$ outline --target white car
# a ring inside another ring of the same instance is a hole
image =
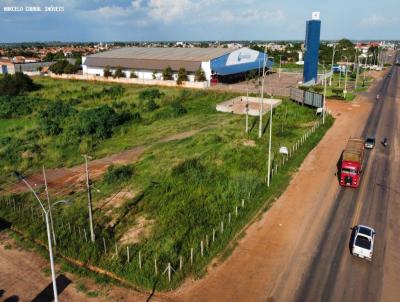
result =
[[[358,225],[353,229],[354,235],[352,245],[352,254],[355,256],[366,259],[370,261],[372,260],[373,251],[374,245],[375,232],[373,228],[363,225]]]

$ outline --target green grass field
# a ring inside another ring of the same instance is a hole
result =
[[[98,158],[140,145],[149,146],[136,163],[118,172],[108,171],[105,177],[94,182],[93,196],[95,227],[97,239],[95,243],[86,242],[83,229],[88,233],[86,192],[79,191],[67,196],[54,193],[53,200],[67,197],[73,200],[73,205],[53,210],[58,240],[57,252],[103,268],[130,282],[137,287],[164,289],[178,286],[188,275],[199,276],[204,273],[204,268],[215,256],[220,254],[239,231],[262,208],[269,207],[275,198],[281,194],[288,184],[292,175],[307,154],[318,142],[333,122],[329,116],[324,127],[318,128],[272,180],[270,189],[266,187],[268,140],[268,117],[265,124],[263,137],[258,139],[258,118],[250,118],[251,131],[246,135],[244,116],[215,112],[215,105],[236,95],[235,94],[170,88],[158,88],[165,94],[156,100],[159,108],[151,112],[144,110],[138,94],[148,88],[140,86],[124,86],[125,92],[116,98],[108,96],[92,97],[106,87],[114,86],[109,84],[35,78],[44,87],[30,95],[46,100],[28,116],[0,121],[0,125],[4,125],[0,138],[18,139],[26,146],[35,146],[28,150],[21,149],[13,161],[1,158],[3,185],[13,180],[8,176],[13,169],[31,173],[40,170],[42,164],[49,168],[74,165],[82,162],[81,153],[85,151]],[[62,144],[63,134],[50,136],[43,133],[37,112],[56,100],[71,104],[79,112],[104,104],[141,113],[142,118],[140,122],[129,121],[115,128],[111,137],[104,139],[85,136],[76,144]],[[278,152],[280,146],[292,147],[320,118],[315,115],[315,110],[284,100],[281,106],[275,109],[273,115],[273,167],[283,161]],[[0,215],[9,220],[29,237],[46,242],[44,225],[31,194],[4,197],[0,205]],[[121,190],[131,192],[132,196],[114,208],[95,209],[106,200]],[[160,142],[164,137],[188,130],[200,130],[190,137],[180,140]],[[177,98],[188,112],[178,116],[171,116],[169,107]],[[170,283],[162,273],[168,262],[176,270]],[[10,151],[10,144],[2,144],[0,152]],[[132,232],[134,239],[123,241],[125,235]],[[183,271],[178,271],[181,256],[184,262]],[[158,260],[158,275],[154,270],[154,259]],[[137,267],[139,252],[142,260],[142,268]],[[192,248],[194,253],[193,265],[189,263]],[[204,255],[200,255],[201,240],[204,245]],[[130,263],[127,262],[127,247],[130,254]],[[145,232],[134,233],[141,227]],[[114,254],[116,244],[118,249],[118,255]],[[215,231],[216,241],[211,242]],[[221,220],[225,225],[221,231]],[[235,208],[239,208],[237,218]],[[242,199],[245,205],[242,209]]]

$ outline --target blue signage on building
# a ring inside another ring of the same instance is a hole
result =
[[[320,42],[320,36],[321,22],[319,18],[319,13],[313,13],[312,20],[307,21],[306,27],[305,50],[304,68],[303,75],[303,82],[305,83],[311,81],[317,81],[318,71],[318,57]]]

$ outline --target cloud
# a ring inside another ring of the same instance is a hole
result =
[[[195,5],[191,1],[187,0],[150,0],[148,4],[148,9],[149,9],[148,13],[150,17],[151,17],[155,20],[160,20],[166,23],[169,23],[178,18],[183,18],[187,12],[191,11],[191,10],[195,9]]]
[[[132,3],[132,7],[138,9],[136,8],[140,8],[141,6],[141,2],[143,1],[139,0],[133,0]]]
[[[366,26],[377,26],[386,25],[394,23],[398,21],[398,18],[390,17],[386,17],[381,15],[373,14],[361,20],[361,25]]]

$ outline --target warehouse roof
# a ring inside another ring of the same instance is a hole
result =
[[[208,61],[234,51],[234,49],[222,48],[156,48],[134,47],[125,47],[103,52],[88,56],[88,58],[101,58],[124,59],[151,60],[160,60],[183,61],[192,61],[197,62]]]

